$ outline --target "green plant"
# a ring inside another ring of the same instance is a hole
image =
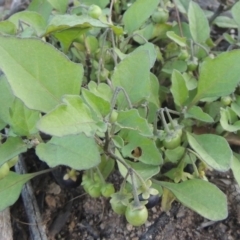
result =
[[[125,215],[126,218],[129,223],[134,226],[140,226],[146,222],[148,217],[148,212],[146,207],[144,206],[143,206],[136,208],[133,205],[129,204],[126,210]]]
[[[93,197],[111,197],[110,201],[113,211],[126,217],[131,224],[138,226],[144,223],[148,216],[146,207],[152,195],[162,197],[162,208],[168,211],[174,198],[209,220],[217,221],[227,217],[227,202],[225,194],[213,184],[208,181],[207,174],[208,169],[224,172],[230,169],[239,185],[240,155],[232,150],[227,138],[231,133],[239,140],[240,122],[240,100],[238,88],[240,71],[239,65],[240,53],[239,49],[229,50],[223,53],[213,44],[210,25],[215,24],[221,27],[222,22],[218,19],[209,22],[202,9],[193,1],[176,1],[176,6],[170,1],[164,0],[159,7],[159,0],[145,0],[127,1],[98,1],[98,8],[91,6],[95,1],[74,1],[74,8],[67,10],[68,0],[52,6],[46,0],[41,6],[45,8],[44,14],[38,7],[40,0],[33,0],[27,10],[12,15],[8,20],[0,22],[0,67],[4,73],[0,76],[0,128],[1,132],[0,163],[1,169],[8,169],[1,175],[0,186],[0,211],[17,201],[23,184],[32,178],[48,171],[20,175],[8,170],[15,162],[8,165],[9,161],[33,147],[40,160],[46,162],[51,170],[59,165],[63,165],[70,169],[64,178],[75,179],[74,171],[85,171],[82,178],[82,185],[86,192]],[[166,12],[175,6],[189,22],[154,20],[153,14],[160,8]],[[115,168],[124,179],[120,190],[115,193],[111,183],[105,183]],[[232,7],[233,27],[240,27],[238,11],[239,2]],[[240,42],[225,36],[229,43],[229,49],[238,48]],[[223,104],[220,98],[233,95],[231,103]],[[43,140],[43,133],[47,134],[49,139]],[[144,200],[137,198],[141,193]]]

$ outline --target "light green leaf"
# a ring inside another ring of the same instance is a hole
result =
[[[12,22],[8,21],[1,21],[0,24],[0,33],[8,34],[11,35],[15,35],[17,31],[17,28],[16,27]]]
[[[177,165],[178,162],[183,156],[185,152],[185,148],[181,146],[178,147],[174,149],[167,149],[164,153],[166,157],[167,160],[173,163],[176,163]]]
[[[110,102],[105,100],[102,98],[87,90],[82,88],[82,96],[83,98],[90,107],[92,108],[99,118],[103,118],[104,117],[108,114],[110,113]]]
[[[179,60],[175,60],[173,61],[167,61],[164,66],[163,65],[162,71],[168,74],[172,74],[173,71],[176,70],[180,72],[185,72],[187,69],[187,65],[186,61]]]
[[[173,93],[174,102],[177,106],[184,107],[184,105],[186,101],[189,97],[188,90],[186,86],[185,80],[181,73],[179,71],[175,70],[173,70],[171,81],[172,81],[171,90],[170,88],[172,95]]]
[[[130,54],[125,58],[116,66],[112,76],[112,83],[115,89],[117,87],[122,87],[127,93],[130,100],[133,105],[139,103],[140,101],[149,97],[150,89],[150,82],[149,78],[150,74],[150,65],[149,56],[148,52],[144,50],[145,51],[138,51]],[[118,96],[118,109],[123,109],[128,106],[128,104],[125,96],[122,92]]]
[[[0,145],[0,166],[9,160],[13,158],[21,153],[26,152],[27,150],[27,146],[20,137],[8,137],[7,141]]]
[[[240,155],[238,154],[234,154],[231,168],[235,179],[239,186],[240,186]]]
[[[88,85],[88,87],[90,91],[91,92],[97,96],[102,98],[108,102],[110,102],[112,98],[112,91],[110,87],[110,86],[105,83],[103,83],[97,84],[96,82],[92,81],[90,81]]]
[[[156,48],[155,50],[154,44],[148,42],[146,43],[145,44],[140,46],[133,51],[135,52],[140,51],[147,50],[148,52],[150,64],[151,69],[153,67],[157,57]]]
[[[131,166],[143,179],[145,181],[149,179],[153,176],[157,174],[160,170],[159,166],[156,166],[145,164],[141,162],[136,163],[126,160],[122,158],[120,153],[116,151],[116,153],[115,153],[119,158],[129,166]],[[121,175],[125,178],[128,171],[128,169],[119,161],[117,161],[118,167],[119,170]],[[142,182],[134,175],[134,182],[136,187],[138,188],[142,186]],[[126,180],[130,183],[132,183],[130,176]]]
[[[128,136],[124,140],[128,142],[121,150],[122,153],[124,157],[127,157],[134,158],[146,164],[153,165],[159,165],[163,163],[163,160],[160,152],[156,146],[155,141],[146,137],[142,136],[138,133],[137,132],[129,131]],[[141,149],[141,155],[138,157],[134,157],[132,153],[137,147]]]
[[[240,116],[240,105],[239,107],[238,103],[234,102],[231,104],[231,109],[236,113],[239,118]]]
[[[212,117],[208,114],[204,112],[203,112],[202,108],[201,108],[198,106],[194,106],[188,110],[185,114],[185,118],[191,118],[202,121],[202,122],[213,123],[214,121]]]
[[[231,12],[234,19],[238,26],[239,28],[240,26],[240,14],[239,16],[240,8],[240,2],[236,2],[232,8],[231,7]]]
[[[108,27],[108,25],[104,23],[103,24],[100,20],[94,19],[86,15],[76,16],[78,15],[70,15],[64,14],[66,15],[56,15],[52,18],[47,27],[46,34],[53,33],[51,32],[62,31],[71,28],[81,28],[79,29],[89,28],[93,27],[104,28]]]
[[[73,63],[65,56],[61,52],[56,50],[53,46],[36,39],[23,39],[11,37],[0,37],[0,66],[7,77],[9,84],[10,84],[15,96],[21,99],[28,108],[38,110],[44,112],[48,112],[60,103],[61,97],[65,94],[79,94],[83,75],[83,70],[82,65]]]
[[[160,107],[159,94],[159,82],[157,77],[152,73],[150,73],[150,84],[151,92],[150,96],[149,101],[150,102],[157,106],[158,108]]]
[[[36,153],[40,159],[46,162],[50,167],[54,167],[60,165],[65,165],[77,170],[82,170],[89,169],[96,166],[100,163],[100,154],[98,150],[98,147],[94,139],[88,137],[84,134],[80,134],[78,135],[74,135],[66,136],[58,138],[59,137],[53,137],[49,142],[45,143],[40,143],[36,148]]]
[[[1,75],[0,78],[0,113],[0,117],[5,123],[10,124],[11,120],[10,121],[9,109],[13,103],[13,102],[15,98],[5,76],[6,75]]]
[[[189,5],[188,14],[189,26],[190,30],[193,40],[199,43],[204,43],[210,36],[210,30],[209,26],[208,21],[203,11],[198,4],[192,1],[191,1]]]
[[[119,111],[118,114],[116,125],[120,127],[121,128],[129,129],[137,131],[140,134],[146,136],[152,136],[153,134],[150,128],[146,119],[141,117],[137,109],[131,109],[129,110],[123,111]]]
[[[185,181],[184,182],[177,184],[165,182],[159,182],[162,186],[170,190],[181,203],[187,207],[195,211],[204,217],[211,220],[216,221],[225,219],[228,215],[227,203],[227,199],[224,193],[218,189],[215,185],[206,181],[197,179]]]
[[[178,8],[180,12],[186,14],[188,10],[189,4],[191,0],[175,0],[175,3]]]
[[[38,132],[38,129],[36,128],[36,124],[40,117],[40,113],[37,111],[29,109],[24,105],[22,101],[17,98],[16,97],[10,109],[10,116],[11,120],[10,125],[14,133],[19,136],[29,136]]]
[[[185,37],[181,37],[176,34],[176,33],[172,31],[168,31],[167,33],[167,37],[174,41],[176,43],[180,46],[182,47],[186,47],[186,39]]]
[[[227,171],[230,167],[233,155],[230,147],[226,139],[220,136],[212,134],[206,134],[198,135],[187,133],[188,142],[193,149],[202,159],[206,164],[215,169],[222,172]]]
[[[0,194],[1,198],[0,205],[0,212],[4,210],[6,208],[12,205],[16,202],[20,195],[23,185],[28,181],[36,175],[32,174],[28,174],[20,175],[16,173],[12,172],[10,172],[6,177],[0,180]]]
[[[235,123],[233,124],[229,124],[230,121],[229,116],[228,109],[221,108],[220,111],[221,118],[220,119],[220,123],[223,129],[229,132],[235,132],[239,130],[240,130],[240,121],[233,122]]]
[[[36,12],[26,11],[23,11],[16,13],[9,18],[8,20],[13,23],[14,23],[16,27],[18,29],[20,21],[23,25],[27,24],[27,25],[32,27],[38,36],[41,36],[45,31],[45,30],[47,23],[43,17],[38,13]]]
[[[55,9],[61,13],[65,13],[67,9],[69,1],[70,0],[48,0],[48,1],[53,7]]]
[[[239,61],[240,63],[240,50],[234,50],[232,51],[223,53],[219,55],[214,59],[207,59],[201,66],[200,73],[200,77],[198,83],[198,89],[197,94],[192,102],[195,102],[201,99],[209,97],[217,97],[226,96],[233,92],[240,80],[239,78],[240,74]],[[231,71],[228,70],[231,69]]]
[[[0,130],[4,129],[4,128],[7,124],[1,119],[1,115],[0,118]]]
[[[55,38],[59,40],[63,49],[64,53],[68,53],[66,52],[68,51],[70,46],[74,40],[78,38],[80,35],[84,34],[87,30],[87,28],[83,29],[79,28],[71,28],[57,32],[54,32],[53,34]]]
[[[140,28],[143,23],[149,18],[157,7],[159,3],[159,0],[153,0],[149,1],[143,0],[136,0],[125,12],[123,16],[123,21],[125,29],[129,34],[136,30]]]
[[[109,3],[109,0],[81,0],[81,3],[83,3],[87,5],[91,5],[93,4],[97,5],[101,8],[105,8]]]
[[[89,136],[93,136],[97,130],[102,130],[98,125],[98,120],[92,113],[90,109],[82,100],[80,96],[72,95],[65,95],[62,100],[63,103],[59,105],[49,113],[42,117],[38,123],[38,129],[43,132],[51,135],[61,137],[67,135],[73,134],[77,134],[82,132]],[[106,124],[102,127],[106,130]]]
[[[34,11],[40,14],[45,20],[45,21],[49,21],[48,20],[53,8],[52,7],[50,3],[48,1],[44,0],[32,0],[28,6],[27,9],[29,11]]]
[[[214,20],[213,24],[214,24],[219,27],[222,28],[237,28],[238,26],[234,20],[234,19],[231,18],[227,16],[219,16]]]

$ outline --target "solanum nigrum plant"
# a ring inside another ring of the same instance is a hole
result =
[[[227,28],[219,19],[208,18],[198,4],[193,1],[188,1],[181,5],[180,1],[158,0],[107,1],[75,0],[72,7],[68,7],[67,2],[62,1],[57,4],[42,3],[47,10],[43,14],[37,7],[41,0],[35,0],[26,10],[12,15],[6,20],[0,22],[0,67],[2,71],[0,78],[0,128],[1,132],[0,161],[0,189],[1,195],[0,212],[16,200],[24,183],[34,177],[47,171],[32,173],[27,175],[15,173],[12,167],[15,163],[18,155],[25,152],[30,148],[35,148],[36,155],[52,169],[61,166],[68,170],[61,175],[62,181],[73,181],[83,188],[91,197],[107,197],[115,213],[125,215],[128,222],[136,226],[144,224],[148,217],[148,208],[160,205],[163,210],[168,211],[171,207],[171,203],[176,200],[208,219],[215,221],[227,218],[227,203],[225,194],[208,180],[208,169],[224,172],[230,169],[239,185],[240,155],[231,149],[231,144],[239,145],[240,117],[239,76],[240,52],[238,48],[239,37],[224,35],[228,45],[224,51],[216,44],[220,42],[212,32],[214,25]],[[240,4],[239,1],[231,7],[233,19],[229,19],[234,29],[240,25],[238,9]],[[114,171],[118,171],[123,180],[120,189],[115,188],[109,177]],[[84,171],[81,184],[76,181],[78,171]],[[171,11],[175,11],[177,17],[169,17]],[[49,138],[42,138],[44,132]],[[139,154],[134,153],[139,148]]]

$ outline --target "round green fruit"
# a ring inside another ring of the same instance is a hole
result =
[[[163,146],[168,149],[174,149],[178,147],[179,145],[180,147],[181,141],[181,134],[179,134],[175,132],[176,133],[170,134],[172,135],[167,135],[167,136],[163,141]]]
[[[112,208],[114,212],[120,215],[124,215],[126,211],[127,208],[128,207],[121,203],[123,202],[120,201],[110,201],[111,205]]]
[[[148,217],[148,211],[146,207],[144,206],[142,206],[138,208],[135,208],[131,205],[133,204],[129,204],[126,210],[125,215],[126,218],[129,223],[134,226],[140,226],[144,224],[147,221]]]
[[[229,106],[231,104],[232,100],[233,99],[229,96],[224,96],[226,97],[221,97],[221,103],[225,106]]]
[[[101,184],[97,182],[98,183],[94,183],[94,184],[89,186],[88,191],[88,193],[91,197],[96,198],[101,196]]]
[[[184,60],[183,61],[189,58],[189,54],[187,50],[186,49],[182,49],[179,55],[178,54],[178,59],[180,60]]]
[[[110,117],[110,123],[113,123],[117,121],[118,113],[116,110],[113,110]]]
[[[159,9],[153,13],[151,17],[153,22],[158,23],[164,23],[168,20],[169,16],[169,14],[167,10],[161,9]]]
[[[98,6],[93,4],[93,5],[90,6],[88,10],[88,12],[89,16],[90,16],[95,19],[98,19],[102,14],[102,9]]]
[[[196,70],[198,66],[198,61],[199,60],[196,59],[188,61],[187,66],[188,71],[192,71],[191,72]]]
[[[106,197],[106,198],[110,197],[114,192],[115,194],[115,189],[113,185],[114,184],[108,183],[104,184],[101,188],[101,192],[102,196]]]

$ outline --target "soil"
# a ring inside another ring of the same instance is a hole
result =
[[[189,240],[194,239],[215,240],[235,240],[240,239],[240,194],[239,187],[235,184],[231,173],[218,174],[214,172],[208,172],[207,175],[210,181],[214,183],[228,196],[229,210],[229,215],[227,219],[217,222],[213,222],[206,219],[175,201],[170,212],[161,212],[160,204],[149,211],[149,217],[147,222],[141,227],[134,227],[127,223],[124,217],[115,214],[112,210],[108,199],[101,198],[95,199],[90,197],[86,194],[81,186],[74,188],[67,188],[59,185],[52,173],[42,175],[32,180],[32,185],[35,191],[35,195],[41,212],[43,224],[45,227],[49,240],[57,239],[62,240],[68,239],[75,240],[103,240],[107,239],[126,240],[146,240],[150,239],[161,240],[165,239],[174,240],[180,239]],[[13,240],[25,240],[29,239],[28,222],[25,211],[20,197],[17,202],[11,209],[11,215],[14,234]],[[28,166],[32,166],[28,169],[29,173],[46,167],[38,160],[33,151],[29,151],[24,157]],[[118,189],[119,183],[122,179],[115,171],[109,180],[115,183]]]

